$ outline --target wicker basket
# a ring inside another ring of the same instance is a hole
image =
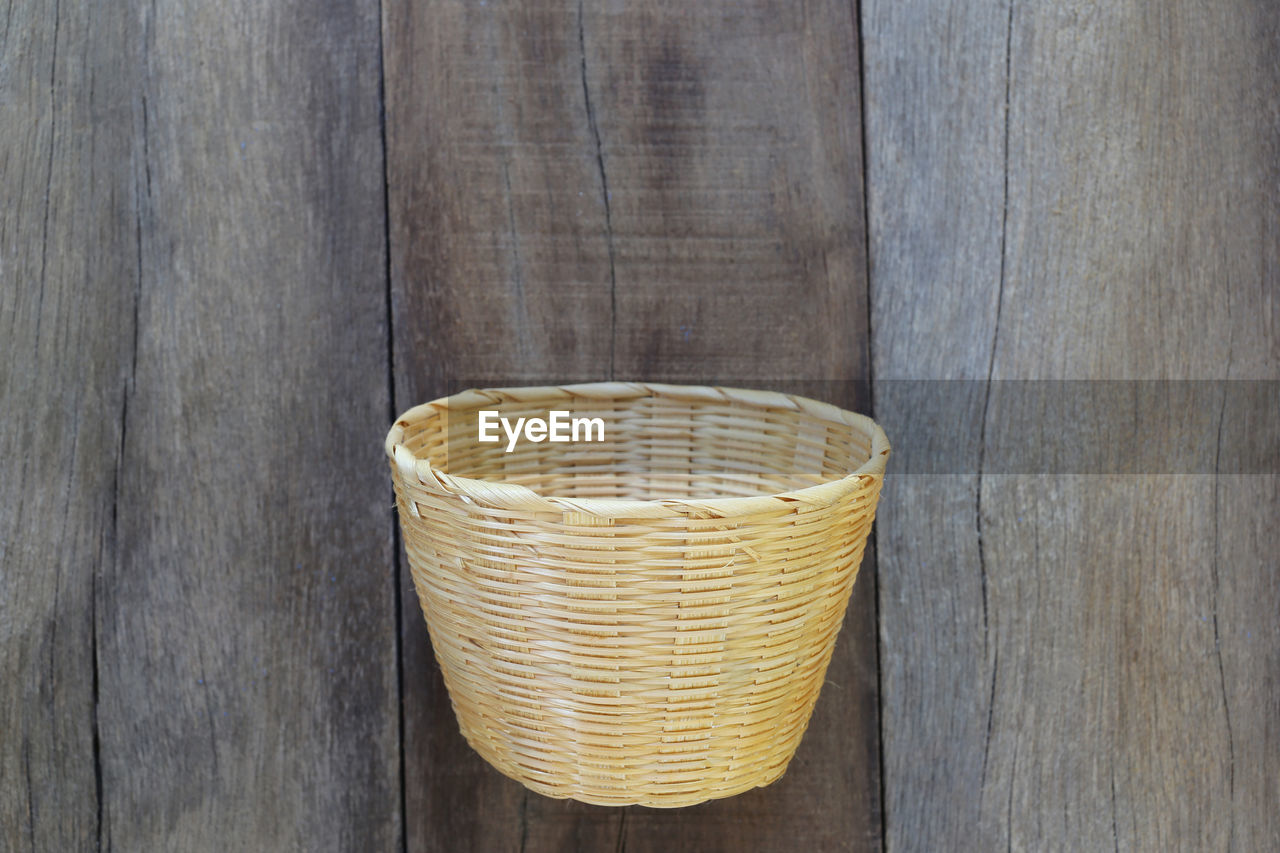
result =
[[[868,418],[802,397],[726,388],[626,383],[470,391],[415,407],[399,418],[386,439],[409,563],[434,648],[464,737],[495,768],[543,795],[606,805],[683,806],[769,784],[782,775],[807,726],[839,630],[874,514],[889,447],[882,430]],[[493,409],[512,419],[560,410],[603,418],[606,441],[592,444],[521,443],[513,450],[475,440],[480,409]]]

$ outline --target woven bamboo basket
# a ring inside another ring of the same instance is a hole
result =
[[[883,431],[868,418],[807,398],[753,390],[614,382],[582,385],[469,391],[412,408],[396,422],[386,439],[408,561],[435,652],[464,738],[494,767],[540,794],[604,805],[684,806],[769,784],[783,774],[806,728],[827,668],[871,527],[889,447]],[[553,408],[603,419],[604,442],[571,444],[523,441],[513,449],[477,442],[478,412],[486,408],[507,417],[543,417]]]

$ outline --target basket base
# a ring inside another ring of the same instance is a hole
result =
[[[464,739],[491,767],[535,793],[554,799],[570,799],[591,805],[621,807],[636,805],[653,808],[679,808],[733,796],[774,783],[784,775],[794,755],[789,755],[785,761],[751,776],[738,776],[719,785],[708,779],[685,785],[667,784],[639,793],[633,784],[630,788],[620,783],[614,794],[603,784],[588,788],[580,784],[555,784],[543,782],[514,768],[507,768],[488,758],[464,732]]]

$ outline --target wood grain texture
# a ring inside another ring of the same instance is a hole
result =
[[[1004,177],[1005,42],[1007,5],[944,8],[932,0],[899,3],[868,0],[861,5],[865,63],[868,217],[876,416],[895,447],[930,447],[936,425],[912,417],[920,404],[902,380],[978,380],[952,395],[963,438],[951,450],[962,458],[938,476],[897,476],[889,468],[877,516],[882,691],[881,698],[886,847],[893,850],[994,849],[995,837],[978,833],[984,775],[983,752],[995,651],[988,636],[985,581],[976,512],[979,431],[971,427],[981,419],[996,321],[1001,268]]]
[[[389,2],[384,5],[388,188],[396,403],[398,411],[456,390],[454,383],[517,384],[609,378],[611,289],[608,231],[594,139],[584,99],[577,8],[570,4],[458,2]],[[428,640],[421,610],[407,570],[402,571],[405,810],[409,850],[537,850],[540,799],[486,765],[463,741]]]
[[[726,381],[838,396],[841,405],[864,406],[853,387],[868,378],[855,23],[849,6],[837,4],[524,4],[388,3],[384,17],[397,404],[401,409],[450,390],[451,382],[550,382],[604,377]],[[809,733],[786,777],[768,789],[679,811],[604,809],[528,794],[483,764],[463,743],[429,652],[414,592],[404,586],[406,805],[410,849],[571,850],[864,849],[879,846],[873,560],[868,558]]]
[[[1280,373],[1276,315],[1280,245],[1274,222],[1280,78],[1276,73],[1277,19],[1263,4],[1236,3],[1210,10],[1193,4],[1012,4],[1003,15],[930,3],[864,4],[868,103],[868,174],[877,392],[899,378],[1275,379]],[[1277,845],[1276,800],[1280,574],[1276,573],[1276,476],[982,475],[983,448],[1039,425],[977,400],[980,444],[952,477],[913,477],[886,484],[880,516],[886,828],[889,849],[1269,849]],[[929,270],[957,283],[957,293],[939,298]],[[891,437],[910,412],[879,409]],[[1224,395],[1219,421],[1232,423]]]
[[[1005,379],[1280,379],[1280,16],[1262,0],[966,5],[917,0],[669,3],[394,0],[376,3],[58,3],[10,3],[0,33],[0,676],[0,849],[782,850],[811,849],[1280,849],[1280,512],[1280,481],[1272,474],[996,474],[995,448],[1041,424],[1002,404],[988,383]],[[859,410],[874,366],[877,416],[899,448],[951,448],[940,475],[889,475],[878,512],[879,575],[869,553],[809,732],[785,778],[769,788],[679,811],[599,808],[532,795],[486,766],[460,739],[406,572],[396,605],[390,489],[380,448],[389,413],[467,382],[560,382],[614,377],[745,384],[811,394]],[[1222,390],[1205,440],[1228,471],[1245,412]],[[864,48],[871,301],[864,276],[858,36]],[[949,382],[954,423],[920,421],[919,378]],[[877,690],[874,625],[878,605],[883,693]],[[878,744],[885,754],[882,840]],[[397,697],[397,617],[404,699]]]
[[[0,309],[0,696],[0,850],[88,850],[98,844],[100,796],[95,709],[95,585],[114,552],[113,516],[121,402],[130,361],[136,260],[131,56],[137,56],[135,34],[102,10],[62,4],[18,4],[7,11],[0,55]]]
[[[859,76],[856,28],[850,4],[830,2],[636,3],[617,13],[588,14],[584,24],[585,62],[610,200],[617,287],[616,358],[618,377],[659,375],[669,379],[816,380],[851,382],[868,379]]]
[[[124,338],[134,349],[120,440],[115,552],[97,584],[103,846],[118,849],[388,849],[400,836],[392,531],[384,515],[390,499],[378,450],[388,408],[377,5],[246,2],[200,6],[164,3],[132,5],[122,25],[140,36],[137,86],[119,106],[133,119],[132,249],[138,265],[119,281],[92,284],[105,293],[120,288],[136,301],[137,327]]]
[[[859,411],[870,408],[858,385],[869,379],[858,47],[852,5],[830,2],[630,5],[619,13],[588,13],[583,26],[587,75],[609,193],[617,291],[615,362],[618,377],[700,382],[714,380],[807,394]],[[630,808],[618,839],[627,851],[709,850],[866,850],[880,847],[879,734],[874,611],[875,557],[869,549],[809,729],[786,775],[769,788],[675,812]]]

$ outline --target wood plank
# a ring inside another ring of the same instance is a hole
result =
[[[835,403],[864,407],[855,387],[868,376],[855,27],[849,7],[832,3],[591,6],[573,3],[520,5],[434,2],[386,5],[388,146],[398,408],[450,391],[453,381],[539,382],[605,377],[735,382],[836,396]],[[743,849],[862,849],[879,846],[873,560],[869,558],[809,734],[785,779],[767,789],[685,810],[607,809],[530,795],[483,764],[462,742],[429,651],[414,593],[405,585],[406,806],[410,849]]]
[[[609,191],[617,287],[615,366],[619,376],[701,383],[721,382],[807,394],[867,412],[868,331],[857,27],[850,3],[711,2],[695,4],[637,3],[615,13],[588,14],[584,23],[586,65]],[[869,548],[809,730],[784,778],[768,788],[682,810],[629,809],[617,843],[628,851],[713,850],[863,850],[880,848],[879,726],[876,649],[874,549]]]
[[[144,77],[123,105],[134,118],[137,271],[136,366],[129,383],[119,482],[117,550],[98,585],[104,846],[125,849],[391,849],[400,839],[396,641],[389,494],[380,446],[388,411],[384,231],[379,103],[378,16],[376,3],[330,4],[314,11],[283,3],[233,2],[213,5],[134,4],[123,24],[144,39],[136,61]]]
[[[976,517],[978,441],[996,319],[1001,267],[1001,221],[1003,208],[1006,5],[973,5],[948,9],[933,0],[864,0],[862,14],[874,381],[877,417],[895,450],[877,513],[884,775],[885,839],[888,850],[994,849],[994,836],[978,834],[978,808],[982,800],[984,744],[994,651],[987,635],[985,579]],[[901,474],[907,451],[919,448],[927,461],[939,455],[936,432],[953,430],[958,437],[942,444],[959,459],[936,467],[950,475],[908,476]],[[946,380],[953,423],[912,417],[937,389],[902,380]]]
[[[1276,315],[1280,246],[1272,220],[1278,164],[1273,118],[1280,107],[1276,17],[1258,2],[1208,9],[1191,4],[1016,4],[1000,15],[921,2],[866,4],[869,197],[878,404],[901,378],[1276,379],[1280,376]],[[993,448],[1044,426],[1015,410],[981,403],[974,435],[986,441],[954,468],[959,477],[909,477],[886,487],[881,517],[887,839],[890,850],[948,847],[1266,849],[1280,843],[1276,814],[1278,657],[1277,486],[1274,470],[1249,476],[1153,473],[1100,476],[979,474]],[[955,298],[935,299],[927,272],[941,269],[961,283]],[[937,50],[939,27],[961,33],[965,51]],[[1219,420],[1230,437],[1233,412],[1218,384]],[[889,405],[880,416],[905,425],[911,409]],[[1169,446],[1167,457],[1186,460],[1185,449]]]
[[[547,3],[507,4],[435,0],[383,4],[396,406],[399,411],[469,384],[520,384],[609,378],[611,342],[611,290],[608,227],[591,122],[583,97],[577,6]],[[582,849],[599,848],[591,818],[575,816],[590,807],[544,799],[490,768],[462,739],[430,646],[421,610],[401,554],[406,832],[409,850],[537,850],[543,823],[560,821]],[[545,805],[554,816],[541,821],[537,809]],[[616,824],[621,812],[603,819]]]
[[[748,3],[636,4],[619,14],[587,15],[587,59],[611,198],[617,265],[618,374],[704,381],[714,377],[745,382],[826,380],[833,384],[822,393],[846,393],[836,385],[867,379],[868,359],[858,64],[856,25],[848,5],[824,0],[787,4],[757,0]]]
[[[8,8],[0,54],[0,169],[5,193],[0,212],[0,551],[0,678],[5,698],[0,704],[0,850],[94,850],[100,837],[95,706],[95,584],[113,553],[113,517],[121,406],[131,355],[136,247],[134,206],[133,117],[129,101],[138,42],[122,21],[85,4],[21,4]]]

